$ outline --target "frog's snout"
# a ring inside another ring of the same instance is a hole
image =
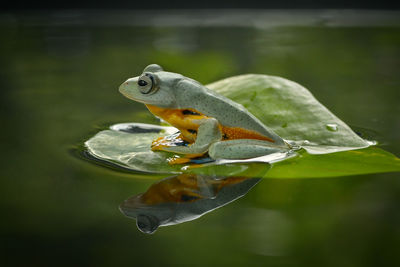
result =
[[[129,217],[136,216],[136,212],[139,207],[143,206],[141,199],[142,194],[138,194],[140,195],[133,196],[127,199],[123,202],[120,204],[119,209],[123,214]]]
[[[137,86],[137,80],[139,80],[135,77],[136,78],[131,78],[127,80],[119,86],[119,92],[125,96],[128,97],[133,93]]]
[[[123,94],[124,94],[124,91],[125,93],[128,86],[129,86],[129,82],[127,81],[126,81],[120,85],[119,88],[119,92]]]
[[[123,94],[124,94],[125,90],[126,92],[126,87],[129,86],[129,82],[127,81],[126,81],[120,85],[119,88],[119,92]]]

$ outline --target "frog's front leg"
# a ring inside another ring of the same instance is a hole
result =
[[[267,142],[261,140],[249,139],[238,139],[234,140],[221,141],[214,143],[210,146],[208,151],[209,155],[213,159],[244,159],[258,157],[278,152],[288,151],[288,147],[275,146]]]
[[[197,130],[197,135],[196,139],[194,143],[187,146],[167,146],[153,147],[152,150],[160,150],[174,153],[183,154],[188,154],[196,156],[200,156],[208,151],[208,149],[212,143],[222,140],[222,136],[217,119],[211,118],[205,119],[193,120],[193,122],[198,124],[199,126]]]

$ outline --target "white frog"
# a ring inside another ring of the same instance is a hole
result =
[[[211,90],[194,80],[176,73],[166,72],[159,65],[153,64],[146,67],[140,76],[128,79],[119,87],[119,91],[128,98],[145,104],[150,112],[166,121],[179,130],[180,134],[178,138],[182,139],[186,145],[177,145],[168,137],[162,137],[153,141],[152,146],[153,151],[160,150],[184,155],[184,159],[188,159],[203,156],[207,154],[213,159],[243,159],[257,157],[277,152],[282,152],[290,150],[290,145],[253,115],[241,105]]]

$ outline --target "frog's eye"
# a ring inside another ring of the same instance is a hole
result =
[[[154,77],[150,74],[147,74],[147,73],[139,77],[138,83],[139,89],[142,94],[148,94],[155,91],[156,86]]]

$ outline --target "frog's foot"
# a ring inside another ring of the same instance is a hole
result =
[[[209,157],[205,155],[207,154],[187,154],[182,157],[177,156],[169,158],[167,160],[170,165],[184,164],[188,163],[193,164],[201,164],[213,161],[214,160]]]
[[[151,147],[152,151],[157,151],[155,150],[164,151],[168,151],[169,146],[170,147],[181,146],[186,146],[187,144],[181,137],[181,135],[177,133],[177,134],[170,135],[168,136],[160,137],[152,141]]]
[[[213,159],[245,159],[258,157],[278,152],[288,151],[288,147],[273,146],[269,143],[264,141],[252,139],[237,139],[235,140],[230,140],[213,143],[209,148],[209,156]]]
[[[161,150],[163,150],[164,147],[168,145],[167,140],[166,141],[165,137],[160,137],[152,141],[151,148],[152,151]]]
[[[172,157],[170,158],[167,159],[167,160],[170,165],[177,165],[182,164],[189,163],[191,159],[189,158]]]

